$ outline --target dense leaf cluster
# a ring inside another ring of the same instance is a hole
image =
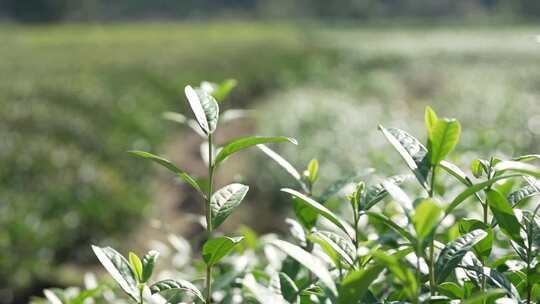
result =
[[[315,186],[320,174],[318,160],[311,160],[302,173],[281,156],[264,144],[272,142],[297,142],[289,137],[248,137],[234,140],[220,148],[214,147],[213,135],[218,123],[221,100],[233,86],[229,81],[219,85],[205,83],[198,88],[186,87],[186,95],[196,120],[184,118],[179,121],[197,129],[202,137],[206,139],[208,176],[205,182],[186,173],[165,159],[146,152],[132,151],[134,155],[154,161],[170,170],[198,191],[205,203],[206,243],[201,247],[202,263],[191,276],[192,282],[181,278],[164,278],[149,284],[158,254],[153,250],[141,259],[131,252],[127,259],[110,247],[93,247],[95,254],[121,289],[136,303],[178,303],[187,301],[207,303],[517,303],[535,303],[540,301],[540,269],[538,263],[540,244],[540,207],[530,203],[532,197],[540,193],[540,168],[532,164],[540,155],[532,154],[506,160],[493,157],[473,160],[470,170],[464,170],[447,160],[461,137],[461,125],[456,119],[440,118],[429,106],[425,112],[427,145],[401,129],[379,126],[381,133],[399,154],[412,173],[375,180],[368,175],[357,175],[338,181],[328,189],[318,192]],[[281,191],[290,197],[296,219],[287,219],[291,235],[282,239],[272,235],[257,237],[250,229],[244,228],[240,237],[223,236],[216,230],[239,205],[248,192],[248,185],[233,183],[213,192],[213,177],[220,164],[236,152],[255,145],[285,170],[299,184],[297,189],[285,188]],[[50,301],[56,303],[75,303],[81,296],[62,300],[60,290],[47,290],[45,294]],[[464,209],[478,209],[480,213],[469,212],[466,217],[461,216]]]

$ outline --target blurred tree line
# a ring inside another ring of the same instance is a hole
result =
[[[23,22],[45,22],[67,20],[111,20],[134,19],[168,19],[199,18],[221,16],[238,16],[262,18],[289,17],[360,19],[392,17],[432,18],[447,17],[466,17],[482,15],[492,15],[515,16],[530,18],[540,17],[540,1],[536,0],[378,0],[340,0],[336,1],[318,0],[118,0],[114,1],[100,0],[0,0],[0,17]]]

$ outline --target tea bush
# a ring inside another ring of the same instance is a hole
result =
[[[538,258],[540,243],[540,207],[533,199],[540,191],[540,168],[533,164],[540,159],[537,153],[507,159],[499,157],[476,158],[467,167],[447,160],[461,139],[462,125],[455,119],[439,117],[429,106],[425,110],[426,145],[404,130],[379,126],[380,134],[388,143],[385,153],[395,150],[409,170],[386,178],[373,178],[370,171],[342,178],[326,189],[319,189],[318,181],[324,174],[315,158],[309,161],[305,170],[299,170],[265,144],[273,142],[296,142],[288,137],[247,137],[234,140],[221,147],[214,147],[214,132],[218,125],[223,98],[233,86],[226,82],[221,85],[207,83],[195,88],[187,85],[185,92],[195,119],[179,119],[193,128],[207,141],[203,156],[208,168],[208,176],[200,178],[193,177],[164,158],[142,151],[131,151],[136,156],[153,161],[166,168],[197,191],[205,207],[203,244],[200,258],[190,258],[192,249],[188,242],[169,234],[170,243],[178,252],[162,247],[166,257],[186,256],[162,271],[154,271],[160,253],[152,251],[140,258],[133,252],[126,257],[110,247],[92,246],[94,252],[119,288],[93,282],[86,291],[49,289],[44,292],[51,303],[81,303],[91,298],[101,301],[149,303],[374,303],[534,303],[540,300],[540,280]],[[224,236],[218,228],[241,203],[248,190],[248,185],[233,183],[215,191],[213,181],[214,173],[226,159],[237,152],[256,146],[290,176],[296,187],[280,189],[290,199],[295,218],[287,218],[289,236],[266,235],[258,236],[247,227],[240,229],[237,237]]]

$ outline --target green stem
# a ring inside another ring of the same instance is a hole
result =
[[[434,244],[435,232],[433,232],[433,235],[430,241],[429,248],[429,273],[430,291],[430,295],[432,296],[436,295],[436,285],[434,269]],[[437,165],[433,166],[433,167],[430,186],[429,197],[433,199],[435,186],[436,176],[436,171]]]
[[[139,287],[140,297],[140,304],[144,304],[144,299],[143,295],[144,289],[144,285],[143,285]]]
[[[206,204],[206,216],[207,228],[208,236],[210,237],[213,230],[212,224],[211,201],[212,194],[213,190],[214,166],[213,161],[213,139],[212,134],[208,134],[208,176],[209,180],[208,185],[208,190]],[[206,269],[206,304],[211,304],[211,295],[212,273],[212,266],[207,264]]]

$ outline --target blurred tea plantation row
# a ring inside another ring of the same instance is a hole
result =
[[[200,141],[175,123],[161,118],[165,111],[187,112],[182,90],[186,84],[208,80],[218,82],[229,78],[237,80],[238,86],[226,102],[233,107],[253,110],[247,117],[224,128],[223,139],[253,130],[262,135],[277,134],[299,138],[299,146],[280,146],[274,148],[298,167],[316,156],[321,164],[321,184],[377,166],[377,174],[396,173],[389,169],[399,163],[397,154],[388,152],[383,138],[376,132],[377,124],[398,125],[412,133],[423,134],[423,109],[428,103],[442,113],[449,113],[460,120],[466,131],[454,155],[454,162],[467,167],[474,155],[495,151],[502,156],[520,155],[539,149],[540,121],[540,45],[536,41],[537,28],[531,26],[425,27],[419,26],[388,28],[346,25],[298,27],[285,24],[245,22],[213,22],[209,23],[168,23],[107,25],[13,26],[0,27],[0,161],[0,301],[23,300],[28,294],[39,294],[43,287],[81,285],[80,271],[99,269],[88,244],[105,243],[121,248],[132,247],[140,235],[133,228],[146,218],[164,219],[172,232],[189,234],[186,214],[200,211],[184,185],[172,182],[166,189],[150,181],[164,173],[149,164],[135,160],[124,152],[136,149],[152,151],[181,162],[193,171],[204,170],[188,160],[198,158]],[[265,157],[255,150],[227,164],[238,168],[253,184],[243,211],[236,216],[259,232],[284,230],[282,217],[273,221],[268,212],[287,212],[285,197],[276,190],[290,182],[278,167],[259,160]],[[240,224],[231,223],[226,229],[237,230]],[[150,219],[148,226],[164,225]]]

